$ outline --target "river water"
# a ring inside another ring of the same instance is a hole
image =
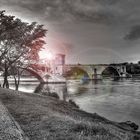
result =
[[[95,112],[102,116],[103,116],[113,121],[118,121],[118,122],[131,120],[140,126],[140,79],[136,78],[138,79],[123,79],[115,80],[107,79],[96,81],[88,81],[84,83],[75,81],[70,81],[66,84],[49,84],[39,85],[39,83],[35,81],[29,82],[21,82],[21,84],[19,90],[28,92],[30,93],[43,91],[42,92],[50,91],[48,92],[56,92],[59,96],[61,100],[67,100],[71,99],[75,101],[79,106],[81,109],[91,113],[95,113]],[[13,88],[13,86],[11,83],[11,88]]]

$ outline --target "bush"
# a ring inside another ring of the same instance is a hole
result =
[[[78,108],[80,107],[71,99],[70,98],[69,102],[73,107]]]
[[[59,99],[59,97],[57,93],[55,92],[44,92],[41,94],[48,96],[55,97],[53,98]]]

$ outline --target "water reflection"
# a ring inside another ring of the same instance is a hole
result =
[[[60,99],[65,101],[71,97],[73,96],[77,96],[78,94],[81,95],[87,93],[89,89],[87,86],[89,85],[90,81],[87,81],[85,82],[70,83],[68,84],[69,83],[63,84],[40,84],[35,88],[34,93],[45,93],[49,92],[50,93],[54,92],[58,94]]]
[[[71,99],[75,101],[80,107],[82,109],[89,112],[93,113],[95,112],[109,119],[116,121],[125,121],[130,120],[135,122],[140,125],[140,79],[106,79],[102,80],[97,80],[82,82],[73,81],[69,82],[66,84],[39,84],[34,82],[22,83],[21,84],[19,90],[38,93],[41,92],[57,92],[61,100],[66,100],[64,101]]]

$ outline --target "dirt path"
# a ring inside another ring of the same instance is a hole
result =
[[[16,123],[14,119],[2,103],[0,100],[0,140],[27,140],[27,139],[24,134],[17,122]]]

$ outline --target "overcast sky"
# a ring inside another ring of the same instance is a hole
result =
[[[124,61],[132,62],[136,62],[140,60],[140,0],[0,0],[0,10],[6,10],[8,14],[14,15],[28,22],[36,21],[40,24],[44,24],[48,30],[47,39],[46,37],[47,43],[46,47],[53,53],[66,53],[66,63],[109,63],[126,62]]]

